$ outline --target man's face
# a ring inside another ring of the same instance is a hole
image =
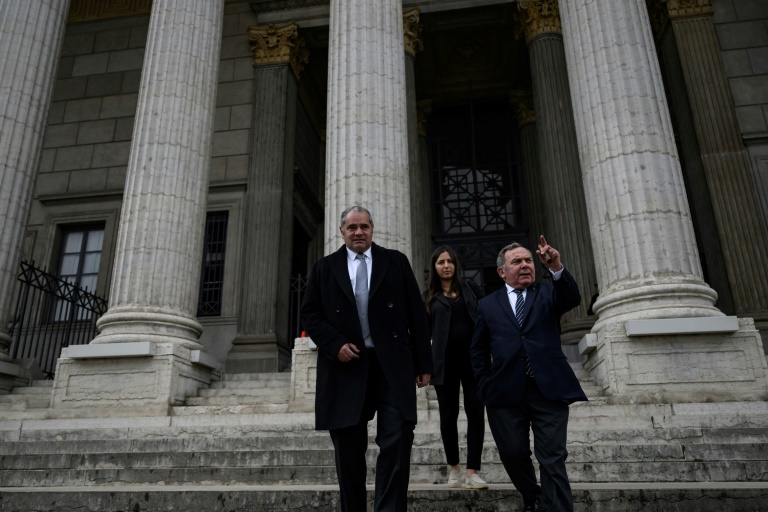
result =
[[[345,225],[340,228],[340,230],[346,246],[352,251],[357,253],[361,253],[367,250],[371,245],[372,241],[373,227],[368,216],[365,212],[358,212],[352,211],[347,214]]]
[[[508,251],[504,255],[504,266],[496,270],[508,286],[518,289],[527,289],[535,280],[535,266],[534,266],[531,252],[521,246]]]

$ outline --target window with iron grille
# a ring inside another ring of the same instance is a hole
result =
[[[201,274],[200,290],[197,311],[198,317],[220,316],[222,308],[223,282],[226,245],[226,236],[229,212],[208,212],[206,219],[203,256]]]
[[[104,225],[98,225],[62,227],[57,270],[57,275],[60,279],[88,292],[95,293],[97,283],[104,236]],[[71,304],[65,301],[55,300],[52,309],[52,320],[57,321],[69,320]],[[83,309],[78,311],[76,320],[85,320],[90,318],[90,312]]]

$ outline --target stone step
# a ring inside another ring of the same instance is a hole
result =
[[[13,410],[33,408],[49,408],[51,398],[49,389],[46,394],[14,394],[0,395],[0,409],[5,410]]]
[[[290,382],[291,380],[291,371],[285,372],[275,372],[253,373],[225,373],[222,377],[222,381],[267,381],[272,380]]]
[[[251,396],[256,396],[266,398],[268,397],[275,401],[287,403],[290,397],[290,390],[288,387],[270,388],[235,387],[234,388],[226,387],[228,388],[206,389],[200,390],[198,397],[201,398],[222,397]]]
[[[283,407],[287,410],[288,406],[287,400],[281,399],[279,395],[269,394],[227,394],[222,396],[200,397],[192,397],[187,399],[187,405],[192,406],[226,406],[249,405],[274,404]]]
[[[290,380],[282,379],[263,379],[261,380],[229,380],[214,382],[210,384],[210,389],[222,389],[245,388],[285,388],[290,386]]]
[[[11,395],[40,395],[49,396],[52,392],[52,386],[37,386],[33,385],[28,387],[18,387],[13,389]],[[49,381],[41,381],[44,382],[51,382]]]

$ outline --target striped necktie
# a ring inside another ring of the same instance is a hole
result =
[[[513,289],[514,293],[518,296],[516,297],[515,310],[515,315],[518,326],[522,327],[523,316],[525,301],[523,297],[523,289]],[[528,376],[533,377],[533,373],[531,365],[527,353],[523,347],[524,352],[525,366],[525,374]]]

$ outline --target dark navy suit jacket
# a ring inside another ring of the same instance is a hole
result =
[[[478,397],[486,406],[515,406],[524,399],[526,382],[524,357],[527,352],[537,384],[542,394],[549,399],[566,401],[570,403],[587,399],[561,347],[559,321],[561,316],[578,305],[581,299],[577,284],[568,271],[564,270],[559,280],[531,285],[527,290],[522,326],[518,326],[505,287],[479,301],[471,349],[471,354],[473,369],[478,381]]]

